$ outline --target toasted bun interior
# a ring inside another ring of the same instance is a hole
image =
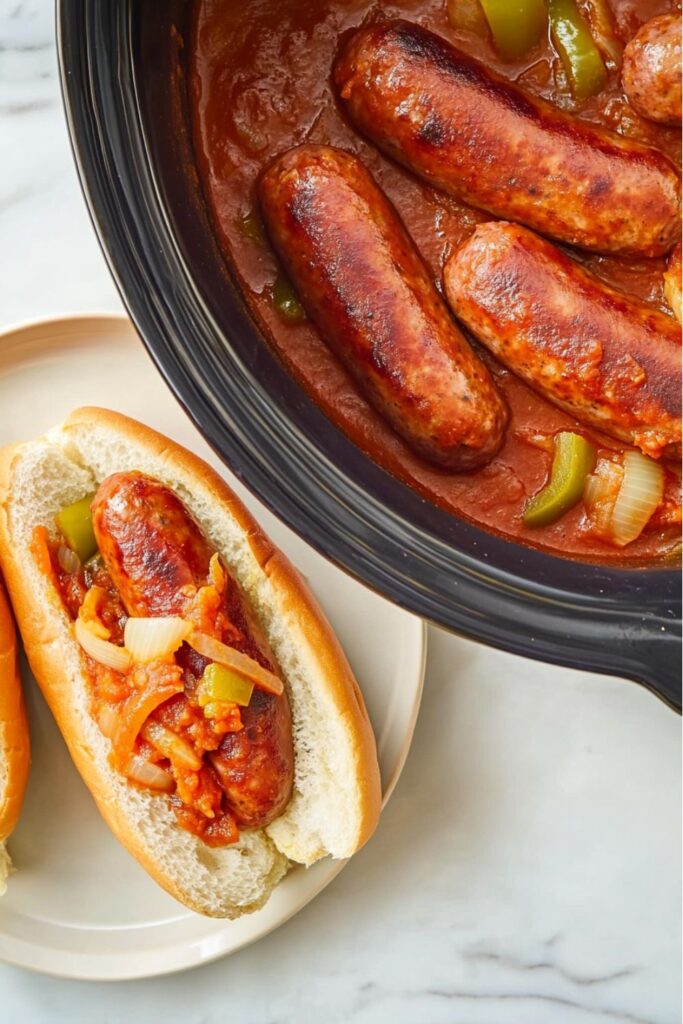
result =
[[[362,698],[341,648],[311,593],[282,553],[276,549],[220,477],[197,457],[155,432],[119,414],[99,409],[80,409],[46,437],[0,453],[0,556],[28,658],[77,766],[110,827],[127,848],[167,891],[198,913],[231,918],[261,907],[292,861],[309,864],[326,855],[345,859],[359,848],[374,830],[380,807],[380,781],[374,739]],[[39,568],[30,550],[35,526],[43,525],[55,536],[54,517],[60,509],[90,493],[111,473],[138,469],[171,487],[192,513],[244,591],[265,632],[281,668],[292,706],[295,759],[294,794],[284,814],[263,831],[243,832],[237,845],[213,849],[179,826],[165,798],[136,788],[109,765],[110,744],[89,714],[89,692],[82,655],[73,635],[73,626],[52,583]]]

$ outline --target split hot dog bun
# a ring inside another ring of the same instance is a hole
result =
[[[293,861],[309,865],[326,855],[344,859],[354,853],[373,833],[380,810],[380,781],[373,734],[361,696],[343,652],[311,593],[284,555],[276,549],[222,479],[200,459],[158,433],[116,413],[87,407],[72,413],[63,425],[42,438],[0,453],[0,557],[31,666],[79,770],[113,832],[163,888],[193,910],[211,916],[233,918],[261,907]],[[291,703],[295,760],[293,795],[283,814],[263,830],[242,832],[237,844],[214,849],[179,825],[165,797],[136,787],[110,765],[110,745],[91,716],[83,656],[58,591],[30,551],[35,526],[43,525],[55,536],[54,517],[61,509],[95,490],[111,474],[137,469],[169,486],[190,511],[245,594],[277,658]]]
[[[9,856],[5,848],[5,842],[12,832],[17,822],[28,777],[29,763],[29,736],[17,664],[15,630],[4,587],[0,581],[0,895],[5,892],[7,876],[11,866]]]

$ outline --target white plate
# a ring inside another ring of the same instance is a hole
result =
[[[24,662],[22,669],[31,722],[32,770],[21,821],[8,845],[17,869],[0,904],[0,959],[39,971],[68,977],[104,980],[154,976],[213,960],[261,937],[291,917],[328,884],[345,864],[326,860],[309,869],[292,869],[263,910],[234,922],[215,921],[190,913],[164,893],[113,838],[71,763],[62,740]],[[255,501],[220,464],[165,387],[127,319],[113,316],[87,316],[44,321],[12,329],[0,338],[0,444],[31,438],[60,422],[71,409],[83,404],[98,404],[127,413],[155,427],[216,465],[270,534],[307,577],[340,638],[363,691],[377,738],[384,798],[388,798],[398,778],[410,744],[421,693],[427,637],[422,621],[381,599],[324,560]]]

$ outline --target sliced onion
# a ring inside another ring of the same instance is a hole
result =
[[[594,532],[603,537],[611,539],[611,523],[614,506],[623,480],[624,470],[621,464],[604,458],[599,460],[594,472],[588,476],[584,490],[583,500],[590,517]]]
[[[64,544],[60,544],[58,549],[57,556],[59,564],[63,571],[69,574],[73,574],[79,571],[81,567],[81,562],[77,553]]]
[[[163,703],[183,691],[182,674],[179,668],[176,673],[167,680],[159,681],[152,679],[147,686],[140,690],[134,691],[121,705],[117,717],[116,731],[112,741],[119,763],[123,763],[132,750],[136,739],[149,716]]]
[[[608,0],[584,0],[587,15],[592,35],[598,48],[606,59],[611,69],[621,67],[623,52],[623,46],[617,35],[614,20]]]
[[[127,620],[124,631],[124,643],[135,663],[144,664],[174,653],[180,647],[191,631],[192,626],[180,617],[158,617],[154,618],[132,617]]]
[[[225,573],[219,555],[216,551],[211,557],[209,565],[209,576],[213,585],[219,593],[223,591],[225,584]]]
[[[283,693],[284,687],[281,679],[273,673],[265,669],[252,658],[221,642],[207,634],[196,631],[189,635],[187,642],[198,653],[208,659],[226,667],[250,680],[258,688],[268,693],[279,696]]]
[[[96,635],[90,624],[79,617],[74,623],[75,635],[78,642],[84,651],[97,662],[121,673],[126,673],[131,666],[131,659],[127,650],[112,643]]]
[[[175,786],[174,778],[169,771],[137,755],[132,755],[128,760],[125,772],[128,778],[147,788],[162,792],[172,792]]]
[[[188,743],[181,737],[158,722],[148,721],[141,730],[141,734],[145,740],[171,761],[190,770],[197,771],[201,768],[202,762]]]
[[[554,452],[554,446],[553,435],[541,433],[536,431],[531,431],[525,432],[519,431],[518,435],[523,441],[539,449],[547,452],[551,454]]]
[[[98,713],[97,720],[100,730],[105,737],[111,739],[114,735],[117,725],[117,711],[111,704],[104,704]]]
[[[664,471],[658,463],[639,452],[629,451],[624,454],[624,477],[613,509],[611,527],[614,542],[619,546],[624,546],[635,540],[641,533],[662,500],[664,489]]]
[[[86,593],[79,611],[79,618],[83,620],[91,631],[97,636],[105,640],[110,638],[111,632],[100,619],[99,610],[101,606],[106,600],[107,595],[104,589],[96,585],[92,585]]]

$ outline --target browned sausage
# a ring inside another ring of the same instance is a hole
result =
[[[351,372],[370,401],[417,454],[444,469],[468,470],[488,462],[501,446],[508,413],[489,374],[454,323],[398,215],[359,160],[346,152],[323,146],[302,146],[283,155],[260,178],[261,203],[268,231],[308,313],[326,341]]]
[[[492,221],[477,228],[473,236],[450,258],[445,269],[445,290],[452,309],[478,339],[509,368],[547,398],[587,424],[638,447],[650,456],[678,456],[681,438],[681,361],[680,328],[670,317],[607,286],[550,243],[518,225]]]
[[[683,321],[682,308],[682,247],[680,241],[670,255],[664,275],[664,289],[667,302],[679,321]]]
[[[138,472],[113,474],[102,483],[92,504],[94,529],[101,554],[128,615],[151,616],[182,614],[193,591],[209,582],[209,564],[214,550],[179,498],[163,484]],[[255,689],[249,707],[242,709],[243,730],[228,734],[211,758],[237,823],[246,828],[263,827],[280,814],[290,799],[293,777],[293,749],[290,708],[286,693],[279,698]],[[229,576],[222,610],[226,620],[224,639],[271,671],[278,671],[264,636],[236,582]],[[185,646],[177,657],[186,672],[196,677],[202,673],[207,661]]]
[[[335,66],[335,78],[342,102],[353,124],[385,151],[436,187],[496,215],[526,224],[547,235],[594,251],[653,256],[668,252],[680,233],[680,178],[665,154],[587,123],[526,94],[429,31],[403,20],[363,28],[351,38]]]
[[[682,90],[681,15],[677,12],[654,17],[645,24],[623,50],[622,83],[630,104],[641,115],[651,120],[673,125],[681,123],[682,107]]]

